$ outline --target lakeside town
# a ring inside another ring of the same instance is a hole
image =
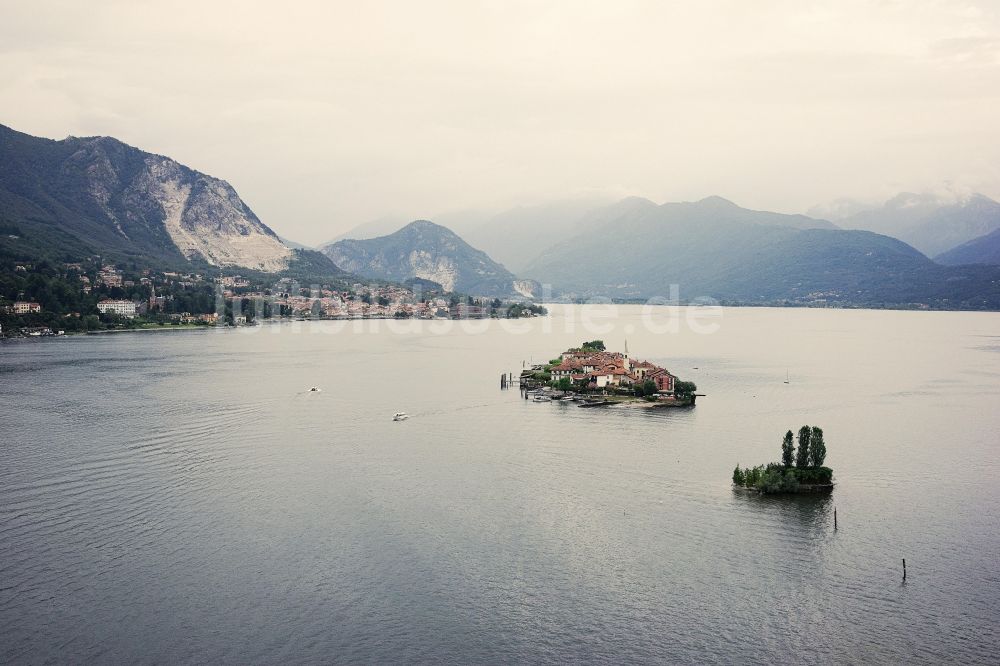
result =
[[[530,303],[475,298],[443,291],[427,281],[414,280],[411,284],[368,284],[351,280],[305,286],[290,277],[231,275],[209,275],[118,266],[94,256],[89,262],[18,264],[0,279],[0,337],[38,337],[87,332],[175,327],[251,325],[265,320],[384,319],[465,319],[533,317],[546,313],[544,307]]]
[[[633,360],[629,355],[627,341],[623,352],[608,351],[602,339],[582,343],[580,347],[570,348],[546,364],[537,364],[523,371],[518,381],[526,397],[541,402],[553,401],[553,394],[560,395],[559,400],[583,402],[582,406],[596,406],[627,403],[645,406],[694,406],[697,395],[697,387],[693,382],[683,381],[663,367],[645,360]]]

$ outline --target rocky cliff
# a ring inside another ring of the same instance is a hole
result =
[[[102,255],[106,253],[168,261],[183,259],[221,266],[238,266],[274,272],[286,268],[292,253],[267,226],[263,224],[228,183],[189,168],[169,158],[148,153],[109,137],[68,138],[60,141],[37,138],[0,126],[0,217],[36,234],[49,234],[50,244],[72,246],[74,253],[83,248]]]

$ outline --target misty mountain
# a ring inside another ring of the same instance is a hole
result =
[[[860,201],[855,199],[847,198],[839,198],[827,203],[814,206],[807,210],[806,214],[811,217],[829,220],[838,223],[842,220],[846,219],[863,212],[879,208],[880,204]]]
[[[1000,228],[992,232],[969,241],[939,255],[934,258],[936,262],[946,265],[988,264],[995,265],[1000,265]]]
[[[477,224],[467,225],[457,222],[446,224],[471,243],[481,248],[513,271],[520,272],[530,265],[540,252],[568,237],[594,229],[617,217],[632,214],[637,210],[655,208],[658,204],[641,197],[628,197],[614,203],[602,198],[590,197],[549,202],[537,205],[516,207],[489,217]],[[786,224],[810,227],[834,227],[831,223],[802,216],[790,216]]]
[[[453,229],[474,246],[481,248],[491,256],[515,272],[522,270],[540,250],[554,244],[575,231],[589,213],[609,203],[605,198],[587,197],[515,207],[470,223],[464,220],[456,219],[458,215],[440,216],[434,219]]]
[[[542,251],[568,237],[591,230],[622,216],[633,214],[638,210],[655,208],[658,204],[641,197],[629,197],[613,203],[602,197],[590,196],[515,207],[492,215],[473,210],[444,213],[433,218],[435,222],[450,229],[474,246],[481,249],[509,269],[518,273],[531,264]],[[387,234],[400,226],[395,218],[387,217],[357,226],[342,237],[360,239]],[[800,216],[784,216],[783,224],[808,228],[835,228],[829,221]],[[777,215],[773,213],[757,213],[761,215]]]
[[[593,210],[609,203],[606,198],[589,196],[520,206],[496,212],[474,209],[453,210],[436,214],[428,219],[449,229],[505,266],[515,271],[527,264],[540,249],[547,247],[574,230],[580,220]],[[405,225],[407,217],[389,215],[356,226],[320,246],[346,239],[368,239],[390,234]]]
[[[848,231],[821,224],[817,229],[809,218],[746,210],[716,196],[694,203],[670,203],[651,208],[643,207],[555,245],[540,255],[523,274],[549,284],[566,297],[606,297],[628,299],[669,298],[671,284],[679,285],[682,302],[702,297],[750,303],[779,302],[805,303],[818,302],[896,306],[923,303],[938,307],[1000,307],[1000,271],[982,267],[947,268],[936,264],[900,240],[864,231]]]
[[[346,239],[365,240],[388,235],[402,228],[407,222],[408,218],[397,215],[387,215],[355,226],[324,243],[320,243],[317,247],[321,248]]]
[[[989,233],[1000,227],[1000,203],[980,194],[963,197],[950,197],[944,198],[931,194],[900,193],[880,207],[859,211],[840,220],[839,224],[842,228],[867,230],[901,239],[930,257],[940,254],[965,242]]]
[[[322,252],[343,269],[369,278],[400,282],[416,278],[432,281],[447,290],[478,296],[501,297],[527,296],[533,291],[533,285],[516,277],[482,251],[475,249],[446,227],[419,219],[391,234],[373,239],[345,239],[322,248]]]
[[[294,250],[312,250],[313,248],[307,245],[287,238],[279,235],[278,238],[281,242],[285,246]]]
[[[287,268],[294,254],[263,224],[227,182],[190,169],[167,157],[148,153],[109,137],[72,137],[58,141],[33,137],[0,125],[0,223],[17,232],[3,235],[0,252],[24,258],[58,255],[77,259],[92,254],[172,265],[192,261],[215,266],[237,266],[272,272]]]

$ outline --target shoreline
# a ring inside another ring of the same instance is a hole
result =
[[[767,492],[755,487],[740,486],[733,483],[731,487],[733,491],[754,494],[761,496],[790,495],[808,495],[824,493],[829,493],[833,491],[836,483],[832,482],[827,484],[800,484],[797,490],[792,491],[772,492]]]
[[[412,317],[402,318],[378,315],[380,316],[350,317],[329,317],[309,319],[274,318],[262,320],[254,324],[229,325],[207,324],[173,324],[145,326],[134,328],[123,328],[77,331],[67,331],[61,334],[55,333],[37,336],[25,335],[0,335],[0,342],[19,340],[44,340],[89,335],[119,334],[141,332],[213,330],[228,330],[260,328],[266,326],[280,326],[294,324],[335,323],[372,321],[411,322],[438,322],[489,321],[510,321],[539,318],[546,315],[536,315],[513,318],[474,317],[466,318],[434,318]]]
[[[129,329],[110,329],[67,333],[62,336],[45,336],[48,337],[67,337],[71,335],[98,335],[128,333],[147,332],[182,331],[211,330],[220,327],[214,326],[190,325],[169,325],[167,326],[146,327]]]
[[[632,396],[610,395],[603,396],[599,395],[575,394],[575,396],[549,395],[552,403],[561,403],[563,397],[574,397],[583,398],[583,400],[573,400],[579,407],[622,407],[632,409],[669,409],[694,407],[695,402],[683,402],[675,400],[661,400],[649,401],[639,397]],[[522,394],[531,392],[537,389],[522,389]]]

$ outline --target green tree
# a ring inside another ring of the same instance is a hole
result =
[[[677,380],[674,385],[674,392],[677,397],[683,399],[690,399],[697,390],[697,385],[693,382]]]
[[[733,472],[733,484],[739,486],[743,486],[745,482],[745,476],[738,463]]]
[[[760,477],[756,480],[755,487],[763,493],[776,493],[795,492],[799,485],[796,470],[784,467],[775,463],[771,463],[761,472]]]
[[[582,349],[585,351],[606,351],[605,343],[601,340],[595,340],[582,343]]]
[[[811,431],[810,446],[810,455],[812,467],[822,467],[825,461],[826,451],[822,428],[817,427],[813,427]]]
[[[785,433],[782,445],[782,463],[784,467],[788,468],[793,465],[794,453],[793,432],[790,430]]]
[[[572,388],[573,385],[572,378],[563,376],[556,383],[556,388],[563,391],[564,393],[568,391]]]
[[[764,473],[764,465],[760,465],[752,468],[747,468],[745,471],[745,485],[748,487],[757,487]]]
[[[811,437],[812,429],[807,425],[803,425],[798,432],[798,447],[796,459],[796,467],[803,468],[808,467],[811,461],[810,451],[811,443]]]
[[[658,390],[655,381],[647,379],[642,382],[642,390],[644,395],[651,396],[657,394]]]

